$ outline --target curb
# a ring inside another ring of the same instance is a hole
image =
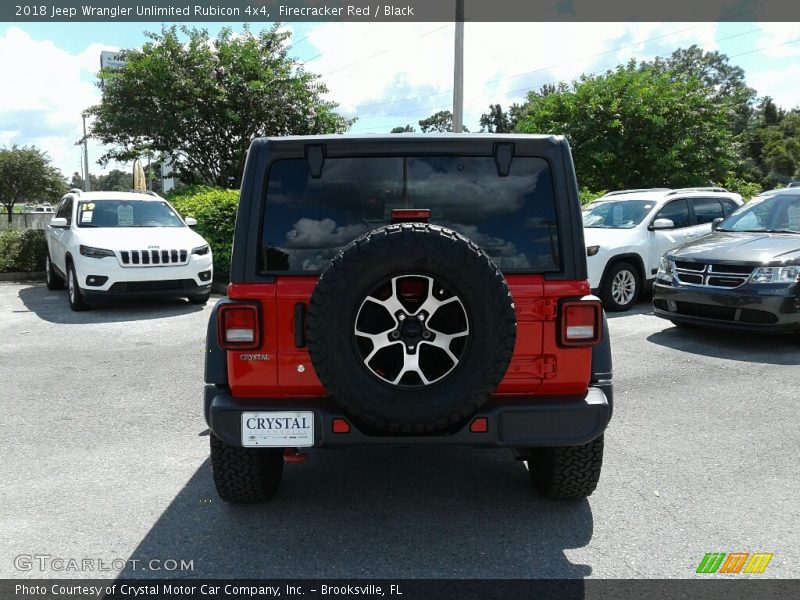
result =
[[[20,272],[0,273],[0,281],[10,281],[15,282],[31,280],[45,280],[45,271],[39,272]]]

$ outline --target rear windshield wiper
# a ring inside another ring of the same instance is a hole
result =
[[[800,234],[800,230],[782,229],[767,229],[762,231],[769,233],[783,233],[796,234]]]

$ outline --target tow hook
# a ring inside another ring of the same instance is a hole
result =
[[[306,452],[302,452],[299,448],[286,448],[283,454],[283,458],[286,463],[300,463],[304,462],[308,459],[308,455]]]

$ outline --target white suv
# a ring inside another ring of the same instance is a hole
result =
[[[62,289],[67,283],[70,307],[76,311],[88,309],[92,299],[102,297],[144,295],[184,296],[194,303],[204,304],[210,296],[213,276],[212,255],[208,242],[189,228],[197,222],[189,217],[184,221],[167,201],[153,193],[85,192],[73,190],[62,198],[46,230],[47,249],[46,264],[47,285],[49,289]]]
[[[583,211],[584,234],[586,243],[588,272],[590,285],[602,299],[607,310],[626,311],[637,301],[643,287],[652,285],[663,253],[685,242],[710,233],[713,220],[726,217],[743,204],[741,196],[720,187],[675,189],[659,188],[611,192],[586,206]]]

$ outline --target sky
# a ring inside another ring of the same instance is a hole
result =
[[[464,123],[472,132],[479,129],[478,120],[490,103],[510,104],[523,101],[527,93],[547,83],[573,80],[583,73],[599,73],[631,59],[648,60],[696,43],[707,51],[720,50],[745,71],[747,82],[761,96],[770,96],[786,110],[800,105],[800,34],[795,23],[465,23]],[[418,130],[418,121],[440,110],[452,110],[454,25],[450,23],[292,23],[283,26],[292,31],[291,54],[320,76],[329,88],[328,98],[339,103],[342,114],[357,118],[351,133],[387,133],[392,127],[410,124]],[[82,135],[81,111],[101,100],[96,83],[100,51],[142,46],[145,31],[160,31],[161,23],[0,23],[0,146],[34,145],[45,150],[67,178],[80,169],[82,151],[75,143]],[[89,142],[90,172],[96,175],[116,166],[128,170],[130,165],[99,166],[95,161],[105,150],[95,142]],[[225,25],[241,31],[242,23],[208,23],[201,25],[214,34]]]

